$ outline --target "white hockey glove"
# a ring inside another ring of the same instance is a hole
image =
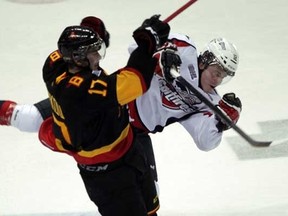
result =
[[[217,106],[223,113],[224,114],[235,124],[236,124],[240,116],[240,115],[242,108],[242,104],[239,98],[234,95],[236,94],[232,93],[228,93],[224,95]],[[219,121],[217,125],[215,126],[218,128],[219,132],[230,129],[231,127],[232,126],[228,125],[222,121],[216,115],[216,117]]]
[[[158,59],[158,63],[155,72],[162,77],[167,81],[171,83],[176,77],[180,76],[179,72],[179,68],[182,62],[178,54],[177,53],[177,48],[174,44],[167,42],[152,56],[156,57]]]

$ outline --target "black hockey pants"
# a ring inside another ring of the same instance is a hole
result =
[[[78,164],[83,181],[90,199],[95,203],[101,215],[106,216],[145,216],[149,215],[157,216],[156,212],[159,207],[159,202],[154,180],[154,173],[152,173],[148,162],[147,161],[147,155],[146,151],[142,146],[145,142],[146,137],[139,137],[139,142],[136,136],[133,146],[123,158],[118,161],[112,163],[105,167],[105,164],[88,166]]]

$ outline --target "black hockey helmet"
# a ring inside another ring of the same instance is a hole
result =
[[[104,43],[97,33],[94,32],[91,28],[83,26],[70,26],[65,28],[60,37],[58,41],[58,48],[63,57],[64,61],[71,64],[75,64],[78,66],[86,66],[90,65],[87,59],[87,53],[96,51],[100,54],[102,58],[104,57],[106,48]]]

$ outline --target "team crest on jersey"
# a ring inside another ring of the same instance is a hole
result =
[[[194,112],[198,109],[196,105],[201,103],[201,101],[191,92],[184,86],[180,83],[176,81],[172,82],[174,83],[169,83],[164,79],[162,77],[158,77],[159,85],[161,93],[163,106],[164,106],[170,109],[177,110],[182,110],[187,113]]]

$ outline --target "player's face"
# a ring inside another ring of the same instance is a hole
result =
[[[221,84],[222,80],[227,76],[226,72],[224,71],[222,67],[217,64],[212,64],[214,65],[210,65],[202,72],[201,79],[201,84],[204,91],[208,93],[212,92],[214,88]]]
[[[99,62],[102,57],[101,56],[97,51],[92,51],[94,52],[89,52],[87,55],[87,59],[89,60],[90,66],[91,69],[94,70],[98,69],[99,65]]]
[[[87,55],[87,59],[89,60],[90,68],[93,70],[95,70],[99,68],[99,61],[102,59],[104,59],[106,52],[106,47],[104,41],[100,39],[99,43],[95,43],[89,46],[88,48]]]

